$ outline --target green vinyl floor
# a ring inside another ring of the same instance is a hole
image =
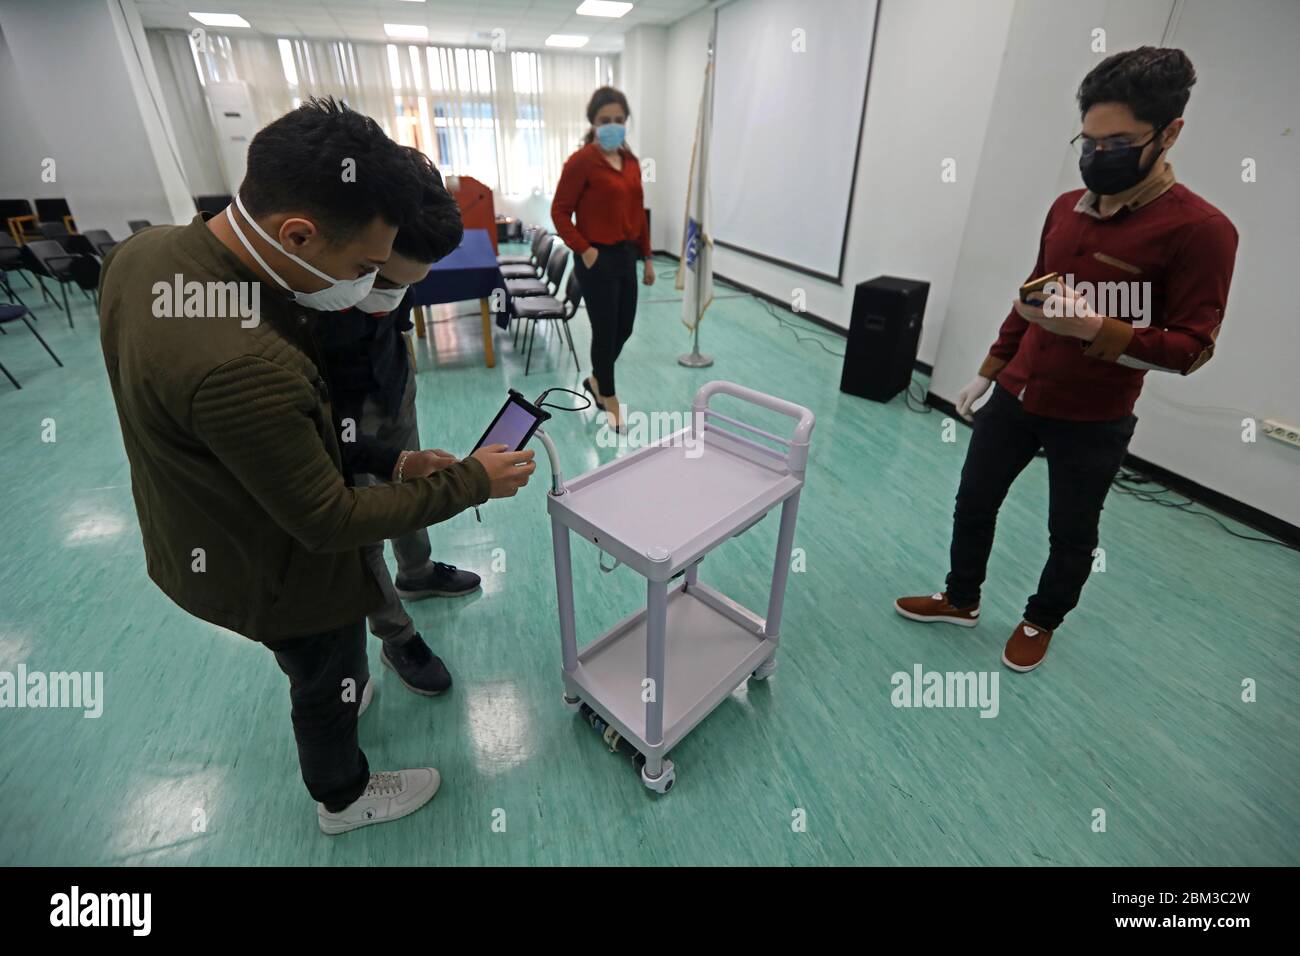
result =
[[[24,384],[20,392],[0,378],[0,671],[103,672],[103,716],[90,720],[74,709],[0,708],[0,864],[446,864],[863,864],[1192,865],[1300,863],[1300,554],[1232,537],[1210,521],[1112,493],[1101,523],[1107,570],[1094,574],[1038,672],[1017,676],[1000,665],[1000,652],[1046,557],[1046,467],[1032,463],[1004,506],[978,628],[912,624],[892,612],[893,597],[942,587],[953,499],[969,431],[944,442],[943,415],[868,402],[838,392],[840,338],[785,314],[787,329],[754,298],[722,288],[701,332],[713,368],[688,370],[674,360],[690,346],[672,284],[673,262],[660,260],[660,283],[644,293],[635,332],[618,365],[620,396],[635,412],[684,412],[700,383],[725,378],[806,405],[817,414],[775,677],[741,686],[672,751],[678,785],[658,798],[563,703],[545,465],[522,493],[431,528],[435,557],[482,574],[481,594],[408,604],[419,628],[456,677],[447,696],[427,700],[405,691],[369,648],[379,691],[359,730],[373,770],[437,765],[445,782],[433,802],[410,818],[332,838],[322,835],[296,765],[286,681],[265,648],[182,613],[147,579],[125,457],[89,301],[72,292],[75,331],[57,308],[12,277],[66,367],[58,369],[21,325],[0,336],[0,359]],[[420,424],[425,446],[467,451],[513,386],[531,398],[550,385],[576,387],[579,377],[559,336],[539,336],[530,376],[508,333],[496,333],[497,367],[484,369],[477,305],[439,309],[428,339],[417,344]],[[700,579],[763,615],[778,524],[771,516],[705,559]],[[627,567],[603,575],[592,545],[573,539],[579,641],[590,640],[645,601],[642,581]],[[893,675],[917,669],[999,677],[996,717],[969,707],[897,707]],[[571,477],[613,457],[591,413],[560,414],[548,425]],[[586,374],[589,330],[582,312],[571,325]]]

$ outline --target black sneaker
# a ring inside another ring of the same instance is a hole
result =
[[[437,696],[452,686],[452,678],[442,661],[429,648],[417,632],[412,638],[394,648],[387,641],[383,644],[380,657],[383,665],[391,669],[409,690],[425,696]]]
[[[408,578],[399,573],[394,583],[398,595],[404,599],[418,599],[432,596],[449,597],[461,596],[470,593],[479,587],[481,580],[478,575],[440,562],[433,562],[430,569],[423,574]]]

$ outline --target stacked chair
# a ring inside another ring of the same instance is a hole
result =
[[[518,254],[498,255],[497,259],[500,266],[515,265],[527,265],[531,263],[538,250],[538,246],[541,240],[546,234],[546,230],[538,227],[532,230],[531,250],[529,254]]]
[[[66,199],[44,198],[32,202],[20,199],[0,199],[0,290],[7,302],[0,298],[0,335],[8,335],[7,326],[21,322],[29,330],[58,366],[64,365],[32,323],[39,318],[19,296],[11,280],[19,275],[28,288],[34,288],[33,275],[43,298],[57,306],[59,302],[46,286],[46,280],[57,282],[62,290],[62,306],[71,328],[75,328],[66,288],[73,283],[98,306],[98,286],[103,259],[117,242],[103,228],[79,233]],[[7,367],[0,363],[0,372],[16,388],[23,387]],[[136,229],[148,226],[147,222],[137,221]]]
[[[14,304],[0,304],[0,335],[7,335],[4,326],[10,323],[21,321],[45,349],[59,367],[64,367],[58,357],[28,319],[30,312],[17,296],[8,280],[8,275],[4,270],[0,270],[0,288],[4,288]],[[22,389],[21,384],[1,362],[0,371],[13,385],[17,389]]]
[[[497,256],[502,275],[511,298],[513,318],[519,321],[514,332],[516,346],[522,328],[527,354],[525,374],[529,374],[537,324],[543,321],[559,321],[576,366],[580,368],[568,322],[575,315],[581,300],[581,291],[575,273],[570,274],[568,282],[564,284],[564,276],[572,254],[554,235],[539,227],[533,231],[529,255]],[[565,296],[560,299],[562,288]]]
[[[575,367],[580,368],[568,323],[576,313],[581,301],[581,290],[578,282],[576,270],[572,270],[565,287],[565,295],[562,301],[554,295],[535,295],[514,299],[512,303],[516,315],[521,323],[529,323],[525,333],[527,356],[525,374],[529,373],[536,326],[539,321],[559,321],[575,363]],[[563,274],[564,263],[562,260],[557,274],[556,290],[558,294],[558,277]],[[558,250],[564,252],[567,261],[567,250]]]

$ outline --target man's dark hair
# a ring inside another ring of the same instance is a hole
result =
[[[1109,56],[1090,71],[1080,85],[1077,95],[1081,116],[1098,103],[1114,102],[1126,104],[1138,120],[1160,127],[1182,116],[1196,78],[1192,63],[1183,51],[1178,49],[1144,46]]]
[[[416,262],[436,262],[458,247],[463,235],[463,226],[460,210],[456,201],[445,188],[441,175],[428,157],[417,149],[404,147],[418,179],[422,184],[422,196],[410,222],[400,227],[393,244],[393,251]]]
[[[330,241],[340,242],[348,240],[377,217],[392,226],[406,225],[419,203],[423,185],[403,148],[390,139],[374,120],[331,98],[312,99],[261,129],[249,144],[246,174],[239,192],[248,213],[254,217],[299,210],[312,216]]]

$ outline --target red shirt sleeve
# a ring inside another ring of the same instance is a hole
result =
[[[1216,338],[1222,321],[1235,261],[1238,238],[1237,231],[1223,215],[1214,215],[1193,226],[1168,265],[1165,294],[1164,326],[1138,327],[1107,317],[1097,337],[1084,352],[1091,357],[1141,368],[1151,368],[1188,374],[1207,362],[1213,354]]]
[[[980,369],[978,374],[987,378],[995,378],[997,374],[1017,353],[1021,339],[1030,324],[1019,315],[1013,307],[1009,312],[999,329],[999,333]],[[1053,203],[1046,217],[1040,236],[1040,241],[1036,262],[1025,282],[1043,275],[1045,269],[1044,260],[1045,237],[1053,220],[1057,204]]]
[[[649,259],[652,255],[648,221],[644,206],[644,197],[643,188],[639,185],[643,182],[639,159],[636,163],[636,174],[638,187],[634,192],[634,198],[637,204],[636,214],[639,220],[640,226],[635,242],[639,249],[643,258]]]
[[[640,213],[641,219],[641,232],[638,240],[638,244],[644,258],[648,259],[652,257],[652,251],[650,237],[648,220],[643,208]]]
[[[579,232],[573,220],[578,201],[586,187],[588,178],[588,169],[583,150],[578,150],[566,161],[557,185],[551,208],[551,213],[556,232],[575,255],[582,255],[592,244]]]

